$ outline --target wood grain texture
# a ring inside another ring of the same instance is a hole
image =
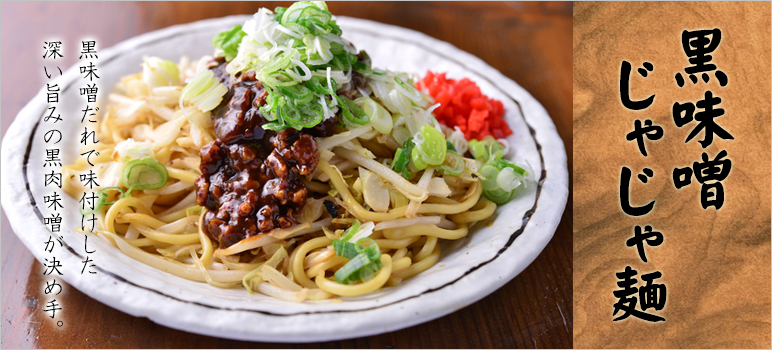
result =
[[[581,348],[770,348],[770,3],[677,2],[653,3],[580,3],[576,4],[574,15],[573,50],[574,54],[573,117],[575,191],[574,206],[574,309],[575,313],[574,346]],[[616,274],[629,265],[642,274],[659,270],[667,289],[667,303],[662,311],[647,310],[666,318],[666,322],[649,323],[633,317],[613,323],[614,290],[618,290]],[[717,28],[722,30],[721,44],[713,54],[713,61],[729,78],[729,85],[721,88],[713,77],[710,82],[677,86],[674,75],[689,65],[681,44],[681,31]],[[731,174],[723,183],[726,203],[718,212],[713,207],[703,210],[699,202],[700,186],[694,179],[691,185],[676,191],[672,178],[672,168],[689,166],[706,151],[711,159],[724,148],[732,162]],[[697,142],[703,136],[684,144],[696,121],[678,129],[672,118],[673,102],[699,101],[707,89],[721,97],[726,114],[715,121],[734,136],[734,140],[717,139],[705,150]],[[635,218],[622,213],[619,194],[620,174],[623,165],[631,168],[634,174],[630,189],[633,204],[640,205],[656,199],[652,213]],[[630,111],[622,105],[619,91],[620,65],[624,59],[633,65],[630,95],[637,100],[656,93],[653,105],[642,111]],[[624,139],[636,119],[650,119],[665,130],[663,139],[645,142],[649,157],[642,156],[635,143]],[[651,225],[665,236],[661,246],[645,248],[649,263],[643,263],[634,248],[625,246],[636,225]],[[655,171],[646,185],[634,178],[645,166]],[[654,64],[654,70],[645,79],[635,72],[645,61]]]
[[[513,348],[568,348],[572,346],[572,235],[570,230],[572,209],[569,205],[551,242],[533,263],[515,279],[481,301],[440,319],[400,331],[369,337],[333,342],[302,344],[277,344],[242,342],[197,335],[160,326],[146,319],[129,316],[102,304],[68,286],[57,298],[65,308],[66,328],[60,331],[43,312],[46,297],[43,293],[42,269],[12,231],[6,217],[2,215],[2,319],[0,323],[0,342],[4,348],[221,348],[342,348],[364,347],[409,348]],[[549,111],[566,146],[567,153],[571,155],[571,50],[572,7],[570,3],[336,3],[329,3],[332,13],[374,20],[413,29],[452,44],[482,59],[528,90]],[[106,48],[132,36],[175,24],[234,14],[252,14],[260,7],[288,6],[287,2],[239,2],[217,3],[202,2],[32,3],[4,3],[0,12],[1,43],[0,88],[2,92],[1,118],[3,134],[18,112],[45,83],[41,61],[34,58],[42,55],[42,41],[60,38],[69,48],[60,67],[65,70],[77,61],[76,45],[87,35],[98,40],[99,47]]]

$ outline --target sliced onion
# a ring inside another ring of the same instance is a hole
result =
[[[154,141],[154,149],[159,149],[173,143],[177,137],[182,127],[187,120],[185,116],[181,115],[176,118],[161,125],[154,130],[151,137]]]
[[[367,237],[368,237],[373,233],[375,225],[373,222],[369,221],[362,224],[361,224],[359,229],[356,234],[347,241],[352,242],[357,242],[361,239]]]
[[[387,134],[391,132],[393,126],[391,114],[382,106],[379,103],[368,97],[361,97],[353,101],[362,108],[369,118],[374,128],[379,132],[383,134]]]
[[[371,172],[360,167],[360,178],[362,179],[363,195],[365,202],[374,210],[378,212],[384,212],[388,211],[390,202],[389,191],[390,185],[378,175]]]

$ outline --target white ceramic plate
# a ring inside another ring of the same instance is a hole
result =
[[[371,55],[374,67],[410,72],[422,75],[428,70],[447,73],[450,78],[467,77],[477,83],[486,95],[504,102],[507,120],[515,134],[508,138],[514,149],[509,158],[519,161],[529,161],[539,185],[530,187],[514,200],[499,209],[492,227],[477,227],[467,238],[442,244],[442,259],[432,268],[395,287],[357,298],[344,298],[345,302],[290,303],[247,293],[242,289],[224,290],[173,276],[132,260],[110,245],[92,237],[87,244],[97,251],[88,255],[97,265],[96,274],[81,274],[82,261],[85,257],[84,236],[72,230],[81,224],[77,200],[65,196],[61,234],[66,246],[49,255],[43,248],[50,232],[41,220],[52,213],[42,199],[56,188],[45,188],[43,180],[45,151],[44,133],[55,127],[41,120],[46,111],[45,88],[17,115],[2,144],[2,203],[14,231],[40,262],[53,256],[62,261],[65,281],[92,298],[131,315],[145,317],[165,326],[206,335],[252,341],[305,342],[350,338],[394,331],[434,319],[463,308],[488,295],[512,279],[531,263],[551,239],[563,213],[568,195],[566,157],[563,144],[544,108],[525,90],[479,59],[449,44],[411,30],[359,19],[339,17],[338,21],[346,38]],[[233,16],[171,27],[132,38],[110,49],[101,50],[98,62],[100,102],[121,76],[139,71],[142,55],[154,55],[177,61],[182,54],[193,58],[212,53],[211,38],[218,32],[245,21],[248,16]],[[74,66],[57,80],[63,91],[57,111],[67,111],[66,119],[56,125],[66,137],[59,143],[64,163],[75,162],[83,126],[79,119],[84,100],[77,92],[86,83]]]

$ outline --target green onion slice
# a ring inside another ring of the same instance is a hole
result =
[[[340,105],[344,119],[349,124],[360,125],[364,125],[370,122],[369,118],[365,112],[358,106],[352,101],[345,96],[339,95],[335,95]]]
[[[322,77],[318,76],[314,76],[306,82],[306,86],[314,92],[318,94],[329,95],[334,95],[334,93],[337,89],[337,84],[334,79],[330,79],[330,84],[332,88],[332,91],[330,91],[326,79]]]
[[[376,242],[368,237],[357,240],[356,244],[342,240],[333,240],[332,244],[335,251],[336,255],[351,259],[351,260],[337,271],[334,276],[338,283],[346,284],[350,284],[358,280],[365,282],[373,278],[375,273],[382,267],[380,260],[381,256],[381,252]],[[370,245],[364,247],[363,242],[370,242]]]
[[[286,86],[281,86],[277,88],[279,92],[286,96],[295,100],[302,100],[306,99],[310,96],[312,96],[311,90],[301,84]]]
[[[161,188],[168,182],[168,170],[156,160],[151,158],[144,158],[130,161],[125,167],[122,173],[122,182],[125,187],[129,188],[129,192],[132,190],[149,190]]]
[[[504,156],[503,150],[503,146],[500,145],[496,139],[491,136],[486,136],[482,141],[474,140],[474,139],[469,141],[469,148],[471,153],[475,159],[481,159],[487,161],[495,161],[500,159]]]
[[[499,173],[498,169],[491,165],[487,164],[479,169],[479,173],[486,179],[482,180],[483,190],[493,190],[500,187],[499,186],[496,180]]]
[[[447,152],[446,158],[444,163],[435,169],[440,173],[450,175],[459,175],[465,171],[466,167],[466,163],[461,155],[454,150],[449,149]]]
[[[221,32],[214,37],[212,41],[213,46],[222,50],[226,61],[231,61],[238,53],[238,49],[239,45],[246,33],[242,29],[242,25],[235,25],[232,29]]]
[[[335,272],[334,277],[338,283],[346,284],[350,284],[359,279],[359,274],[360,270],[371,263],[371,261],[366,254],[358,254],[352,259],[337,271]]]
[[[357,255],[335,273],[334,277],[338,283],[345,284],[351,284],[359,280],[366,281],[374,277],[374,273],[382,268],[382,265],[380,261],[380,257],[376,260],[371,260],[367,253],[364,252]]]
[[[332,245],[334,249],[336,255],[350,259],[353,259],[358,253],[356,249],[356,245],[353,243],[347,242],[340,239],[332,240]]]
[[[373,239],[368,237],[363,237],[365,238],[359,239],[356,243],[355,248],[356,252],[360,254],[363,253],[367,254],[370,260],[375,261],[380,259],[381,253],[378,245]],[[361,244],[363,242],[370,242],[371,244],[365,247],[365,246]]]
[[[376,130],[383,134],[388,134],[391,132],[393,125],[392,116],[383,106],[374,100],[368,97],[360,97],[353,101],[362,108]]]
[[[361,224],[359,220],[355,219],[354,223],[347,229],[344,231],[343,236],[341,239],[342,241],[347,242],[357,233],[359,229]]]
[[[492,191],[483,190],[483,195],[489,200],[497,204],[498,205],[502,205],[508,202],[512,197],[514,191],[507,192],[499,188],[499,189]]]
[[[408,167],[414,145],[412,141],[412,137],[409,137],[404,143],[402,148],[399,148],[395,153],[394,159],[392,165],[392,169],[401,174],[405,179],[409,179],[413,174],[409,171]]]
[[[443,134],[438,130],[432,126],[428,125],[423,125],[420,130],[419,133],[422,139],[420,141],[414,140],[417,151],[426,163],[430,165],[441,165],[445,160],[447,148],[447,142]]]
[[[416,170],[423,170],[427,168],[429,164],[425,161],[424,157],[421,156],[417,147],[412,149],[411,156],[411,163],[414,167],[415,165]]]

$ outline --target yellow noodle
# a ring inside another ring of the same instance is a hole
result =
[[[334,167],[323,161],[320,161],[319,166],[323,172],[330,176],[330,180],[343,198],[345,207],[355,216],[361,220],[378,222],[398,219],[405,216],[407,206],[392,209],[385,213],[372,212],[366,209],[359,204],[349,190],[348,186],[340,173]],[[479,180],[472,183],[463,201],[456,204],[435,204],[425,203],[418,209],[418,213],[454,214],[466,211],[477,203],[482,193],[482,187]]]
[[[202,246],[203,251],[202,260],[203,266],[208,267],[210,266],[212,261],[214,250],[213,246],[211,241],[203,230],[203,223],[205,210],[204,209],[198,219],[198,234],[200,242]]]
[[[128,197],[126,198],[122,198],[112,205],[105,216],[106,226],[106,231],[111,232],[115,232],[115,227],[114,225],[115,219],[122,210],[131,207],[142,211],[146,214],[152,215],[153,213],[151,209],[147,206],[145,202],[135,197]]]
[[[127,224],[125,223],[139,223],[150,227],[154,229],[157,229],[162,226],[167,224],[167,223],[147,214],[141,213],[127,213],[116,216],[115,223]]]
[[[397,273],[409,268],[409,267],[412,263],[412,259],[409,257],[402,257],[402,258],[394,260],[393,267],[393,273]]]
[[[468,232],[468,227],[463,223],[460,227],[454,230],[443,229],[433,225],[417,225],[410,227],[395,229],[390,229],[384,230],[384,234],[387,238],[394,239],[416,236],[422,236],[422,235],[451,240],[459,239],[465,237]]]
[[[388,286],[393,287],[398,285],[404,279],[397,277],[396,277],[393,275],[388,279],[387,284]]]
[[[414,255],[414,260],[419,261],[423,260],[427,257],[433,252],[438,240],[436,236],[427,236],[426,242],[418,253]]]
[[[495,211],[497,207],[495,203],[485,200],[480,200],[470,211],[462,213],[450,215],[449,214],[448,218],[455,223],[460,224],[473,222],[480,221],[484,220],[492,216]]]
[[[327,279],[324,271],[320,271],[316,277],[315,281],[319,288],[329,293],[344,296],[356,296],[370,293],[382,287],[391,275],[392,267],[392,261],[389,255],[383,254],[381,257],[382,268],[376,272],[375,276],[371,280],[366,282],[348,285],[341,284]]]
[[[158,242],[148,238],[142,238],[140,239],[125,239],[125,241],[133,246],[138,247],[152,246],[157,244]]]
[[[313,192],[322,193],[327,193],[330,189],[330,188],[329,184],[324,183],[315,181],[311,181],[304,179],[306,178],[301,178],[302,181],[308,190]]]
[[[169,234],[158,231],[151,228],[147,226],[140,224],[134,224],[137,228],[145,237],[158,241],[166,243],[175,244],[191,244],[200,242],[199,233],[189,234]]]
[[[330,259],[313,266],[306,270],[305,274],[309,279],[315,277],[319,272],[324,270],[333,269],[338,266],[342,266],[350,260],[344,257],[341,257],[336,255]]]
[[[400,278],[405,279],[411,277],[420,273],[428,269],[434,265],[439,259],[440,255],[440,247],[441,246],[437,245],[432,253],[426,258],[420,261],[413,263],[407,270],[394,274],[394,276]]]
[[[416,186],[428,193],[428,187],[431,180],[434,172],[434,166],[428,166],[425,170]],[[405,214],[407,218],[414,218],[416,215],[423,200],[411,200],[409,204]]]
[[[178,234],[184,232],[186,227],[193,223],[199,223],[199,216],[192,215],[194,216],[189,216],[161,226],[154,229],[160,232],[168,233],[173,234]]]
[[[393,260],[398,260],[406,256],[408,251],[406,247],[404,247],[397,249],[392,256]]]
[[[205,266],[202,262],[198,257],[193,248],[189,246],[188,250],[192,259],[193,259],[195,264],[199,269],[204,277],[207,283],[213,286],[225,289],[235,287],[239,283],[230,282],[232,283],[221,282],[217,282],[213,280]]]
[[[166,167],[168,172],[169,177],[190,183],[194,183],[196,179],[200,174],[189,171],[170,167]]]
[[[312,280],[308,278],[304,272],[304,268],[303,264],[306,254],[310,251],[317,248],[325,247],[331,244],[332,240],[326,237],[318,237],[310,240],[302,244],[295,249],[296,252],[292,262],[291,269],[292,273],[301,285],[308,288],[318,288],[316,284]]]
[[[121,238],[110,232],[100,231],[111,239],[123,253],[130,257],[143,263],[180,277],[199,282],[206,282],[206,278],[197,267],[181,263],[177,261],[154,254],[148,253],[127,243]],[[210,276],[214,282],[240,282],[249,271],[234,270],[218,271],[210,271]]]
[[[160,215],[157,217],[160,221],[167,222],[172,222],[178,220],[187,216],[187,208],[185,208],[170,213],[165,215]]]
[[[400,239],[375,239],[375,241],[381,249],[397,249],[405,247],[417,241],[419,238],[418,236],[409,237]]]

